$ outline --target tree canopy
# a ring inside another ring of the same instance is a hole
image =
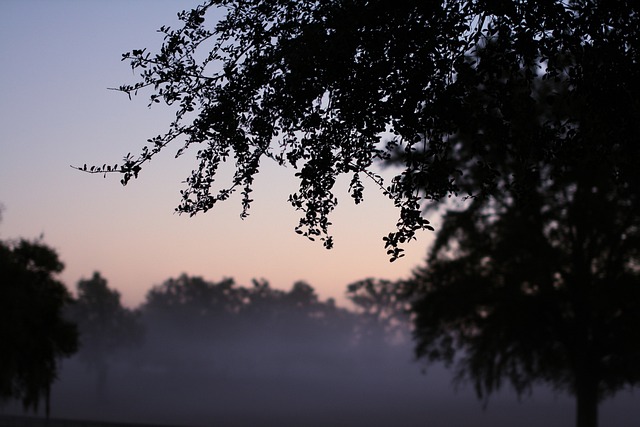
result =
[[[597,404],[603,398],[640,381],[636,360],[640,355],[639,336],[640,280],[640,224],[639,175],[631,166],[639,160],[638,82],[619,74],[623,68],[633,76],[639,69],[629,50],[617,49],[615,31],[611,27],[609,36],[593,47],[587,44],[556,59],[565,69],[553,77],[521,66],[515,74],[504,50],[513,42],[497,37],[477,51],[475,67],[469,67],[457,81],[466,97],[466,122],[450,140],[447,156],[454,163],[468,165],[456,182],[460,189],[475,196],[457,203],[435,203],[445,209],[442,225],[426,263],[407,284],[414,302],[416,353],[425,360],[455,363],[459,377],[472,380],[481,397],[494,391],[507,379],[520,393],[541,380],[577,396],[577,426],[597,426]],[[481,143],[485,164],[478,160],[474,147]]]
[[[125,307],[121,304],[119,291],[109,288],[107,280],[101,276],[99,272],[95,272],[90,279],[82,279],[77,284],[77,299],[69,310],[69,317],[77,324],[80,335],[80,345],[79,358],[97,374],[97,393],[104,397],[109,367],[108,360],[112,353],[120,349],[132,346],[141,342],[144,332],[136,312]]]
[[[2,346],[0,353],[0,400],[16,399],[21,400],[25,409],[37,409],[41,400],[45,400],[47,416],[49,412],[49,398],[52,383],[56,380],[59,369],[59,359],[72,355],[77,349],[77,331],[75,325],[63,317],[63,310],[72,300],[65,286],[54,277],[64,268],[55,251],[42,243],[21,240],[14,243],[0,242],[0,342]]]
[[[308,336],[329,329],[335,330],[334,324],[342,322],[342,318],[350,316],[345,310],[336,307],[334,300],[320,301],[312,286],[302,281],[296,282],[289,291],[274,289],[266,280],[254,280],[250,287],[237,286],[234,280],[227,278],[216,283],[183,274],[177,278],[168,280],[150,290],[141,309],[145,316],[158,324],[171,328],[183,328],[199,336],[203,334],[219,337],[231,337],[235,335],[254,334],[257,329],[263,328],[262,336],[269,331],[284,335],[290,334],[294,331],[300,331]],[[344,335],[348,335],[350,331],[345,331]]]
[[[402,286],[395,282],[383,279],[379,280],[369,278],[347,285],[347,296],[360,312],[362,319],[361,324],[364,326],[360,332],[364,335],[363,339],[371,339],[378,346],[381,337],[392,342],[401,342],[408,341],[409,326],[411,322],[409,317],[410,307],[407,296],[404,292]]]
[[[138,155],[127,154],[121,164],[78,168],[95,173],[121,172],[123,185],[138,175],[144,165],[167,146],[178,144],[176,156],[192,151],[197,163],[187,180],[177,211],[192,215],[205,212],[240,188],[244,216],[250,206],[253,180],[266,159],[295,168],[300,187],[288,200],[302,215],[296,231],[312,239],[320,238],[326,247],[332,247],[329,216],[338,202],[333,192],[338,175],[351,176],[349,192],[357,204],[363,198],[364,180],[369,179],[393,201],[400,214],[395,230],[383,238],[392,261],[402,255],[402,243],[414,238],[418,230],[432,228],[422,212],[425,202],[468,193],[459,179],[474,169],[481,169],[487,189],[496,185],[496,174],[484,142],[492,140],[501,152],[517,152],[523,167],[531,167],[541,154],[549,158],[582,151],[581,138],[590,132],[588,122],[606,126],[605,137],[592,142],[589,152],[610,163],[612,173],[626,175],[630,149],[637,154],[626,132],[637,116],[639,19],[636,3],[623,1],[551,0],[542,2],[469,0],[388,2],[358,0],[300,1],[263,1],[211,0],[178,15],[184,25],[177,29],[161,26],[165,41],[155,54],[143,47],[122,55],[140,75],[140,81],[118,88],[130,95],[150,91],[150,105],[162,102],[174,106],[177,115],[165,133],[149,139]],[[550,138],[538,134],[514,135],[513,114],[543,101],[532,97],[531,86],[538,78],[567,80],[562,94],[549,94],[548,101],[562,99],[562,104],[582,103],[581,126],[548,118],[539,130]],[[466,143],[467,159],[451,158],[452,138],[480,113],[490,113],[491,121]],[[508,103],[496,91],[493,104],[470,103],[482,111],[470,110],[469,96],[483,82],[502,83],[501,94],[519,94]],[[402,152],[402,168],[388,183],[375,174],[375,166]],[[235,162],[235,172],[230,183],[217,185],[217,169],[226,161]],[[480,53],[489,42],[500,47],[489,60]],[[210,23],[215,13],[223,13],[222,19]],[[565,143],[557,145],[559,134]]]
[[[539,170],[525,195],[504,190],[485,200],[475,200],[464,207],[447,211],[440,232],[424,267],[416,271],[414,278],[406,284],[414,302],[416,354],[428,361],[442,360],[455,364],[459,378],[472,380],[480,396],[486,396],[500,387],[506,379],[520,393],[536,382],[545,382],[577,396],[578,426],[597,426],[597,404],[601,399],[640,382],[637,360],[640,356],[640,219],[637,195],[622,194],[602,175],[603,169],[592,162],[591,168],[582,170],[575,180],[562,182],[548,180],[551,169]],[[502,170],[507,161],[495,166]]]
[[[99,272],[95,272],[90,279],[83,279],[78,282],[77,287],[78,296],[71,310],[71,317],[77,322],[80,329],[83,351],[88,352],[87,358],[94,360],[102,354],[112,351],[116,348],[132,344],[141,339],[142,332],[137,322],[135,312],[124,307],[120,300],[120,293],[116,290],[109,288],[107,280],[101,276]]]

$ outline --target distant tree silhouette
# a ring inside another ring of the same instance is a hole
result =
[[[410,320],[409,316],[410,310],[409,296],[406,290],[397,282],[386,280],[378,280],[369,278],[347,285],[347,298],[353,302],[360,314],[358,324],[358,331],[359,339],[372,341],[374,345],[380,346],[380,341],[388,341],[403,342],[407,340],[409,331]]]
[[[312,286],[302,281],[296,282],[289,291],[273,288],[267,280],[254,280],[250,287],[236,286],[233,279],[225,279],[219,282],[209,282],[200,277],[191,277],[184,274],[175,279],[170,279],[150,290],[141,309],[152,342],[161,348],[154,357],[160,357],[166,366],[186,356],[181,349],[194,348],[194,342],[198,342],[199,350],[202,354],[214,353],[212,359],[208,360],[209,369],[217,365],[220,371],[229,366],[239,366],[239,360],[243,360],[247,368],[264,373],[279,369],[286,371],[289,365],[299,363],[311,363],[333,352],[320,350],[324,347],[346,349],[353,344],[353,333],[355,326],[354,314],[336,306],[334,300],[320,301]],[[172,339],[173,345],[168,348],[165,342]]]
[[[170,279],[148,291],[142,310],[150,316],[164,319],[169,324],[181,327],[187,326],[194,333],[205,331],[211,333],[215,328],[232,329],[231,325],[246,327],[253,331],[257,327],[271,326],[282,329],[292,324],[299,329],[301,322],[314,322],[336,311],[335,303],[331,302],[321,302],[312,286],[302,281],[296,282],[289,291],[272,288],[267,280],[253,280],[251,287],[236,286],[234,279],[224,279],[219,282],[209,282],[200,277],[191,277],[184,274],[175,279]]]
[[[319,302],[318,297],[313,287],[307,283],[302,281],[299,281],[294,283],[290,291],[285,295],[288,302],[294,306],[301,309],[308,309],[318,304]]]
[[[479,396],[487,396],[507,380],[521,393],[540,380],[577,396],[576,424],[580,427],[595,427],[598,422],[598,401],[640,381],[640,213],[640,174],[636,171],[640,147],[638,82],[617,75],[629,66],[625,48],[608,45],[608,41],[622,36],[616,28],[610,31],[604,31],[598,43],[584,45],[584,51],[547,59],[563,69],[551,75],[538,73],[535,61],[527,67],[504,53],[513,41],[505,40],[497,27],[497,36],[461,65],[457,84],[468,105],[458,133],[452,137],[442,161],[467,165],[455,182],[461,192],[474,196],[454,204],[441,198],[436,205],[447,209],[425,266],[417,271],[408,285],[413,288],[416,348],[419,358],[455,363],[459,377],[473,380]],[[474,146],[482,146],[483,158],[478,158]],[[427,151],[414,155],[431,156]]]
[[[201,336],[203,332],[214,334],[224,328],[243,307],[243,293],[235,284],[234,279],[224,279],[219,282],[209,282],[200,277],[183,274],[177,278],[168,279],[160,285],[154,287],[147,293],[145,302],[141,308],[147,319],[161,327],[167,327],[171,329],[179,328],[184,331],[185,337]]]
[[[81,279],[77,285],[77,300],[70,310],[70,317],[78,324],[80,335],[80,348],[79,357],[90,369],[94,370],[97,376],[97,391],[101,397],[105,397],[109,366],[109,360],[118,349],[140,343],[143,335],[142,325],[139,321],[137,313],[122,306],[119,291],[109,288],[107,280],[101,276],[99,272],[95,272],[90,279]]]
[[[167,310],[172,309],[178,311],[182,309],[191,310],[193,315],[204,316],[220,311],[228,311],[232,312],[237,310],[236,305],[240,303],[236,297],[236,289],[233,279],[225,279],[217,283],[207,281],[200,277],[193,277],[183,274],[176,279],[169,279],[158,286],[153,287],[147,294],[145,305],[147,309]]]
[[[20,240],[14,243],[0,241],[0,400],[20,399],[25,409],[37,410],[40,400],[45,400],[45,414],[49,418],[51,386],[58,376],[60,358],[71,356],[77,349],[77,328],[63,317],[63,310],[72,300],[65,286],[54,277],[65,268],[55,251],[39,241]]]

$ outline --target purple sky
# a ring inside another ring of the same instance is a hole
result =
[[[342,303],[346,284],[368,277],[394,279],[404,277],[423,260],[433,233],[423,233],[418,241],[407,246],[407,257],[389,264],[381,238],[394,228],[398,215],[391,202],[370,184],[363,204],[357,206],[347,197],[348,178],[338,182],[339,206],[332,219],[336,247],[330,251],[293,233],[299,216],[285,200],[295,189],[294,171],[265,163],[256,181],[252,211],[248,220],[240,220],[240,197],[235,197],[208,213],[192,218],[173,214],[183,181],[196,163],[189,152],[177,160],[172,159],[178,145],[150,163],[137,180],[122,188],[116,175],[104,178],[75,171],[69,165],[118,163],[127,152],[136,153],[148,138],[164,132],[173,112],[163,107],[147,109],[147,93],[129,101],[126,95],[106,89],[136,81],[127,63],[119,61],[123,52],[145,47],[153,50],[160,46],[162,36],[155,31],[162,25],[176,23],[176,12],[197,3],[159,0],[147,1],[29,1],[5,0],[0,3],[0,148],[0,201],[5,208],[0,226],[0,239],[34,238],[43,233],[45,242],[57,249],[66,266],[62,279],[73,290],[78,280],[98,270],[121,292],[127,305],[139,305],[149,287],[184,272],[214,281],[231,276],[241,284],[249,284],[251,278],[267,278],[274,287],[289,289],[296,280],[305,280],[315,287],[322,298],[334,297]]]

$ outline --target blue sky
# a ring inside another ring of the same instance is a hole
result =
[[[294,233],[299,216],[285,200],[296,188],[293,171],[265,163],[257,178],[250,218],[240,220],[240,197],[233,198],[208,213],[191,218],[174,214],[182,182],[195,164],[189,152],[177,160],[173,158],[177,145],[149,164],[137,180],[122,188],[118,176],[89,175],[73,170],[70,165],[118,163],[127,152],[136,153],[148,138],[164,132],[173,112],[163,107],[147,109],[147,93],[129,101],[126,95],[107,89],[137,80],[127,63],[119,61],[122,53],[139,48],[157,49],[163,39],[156,31],[161,25],[177,23],[176,12],[198,3],[156,0],[150,1],[28,1],[6,0],[0,2],[0,154],[0,201],[5,208],[0,226],[0,239],[34,238],[43,233],[45,242],[57,249],[66,266],[62,279],[72,290],[80,278],[89,276],[98,269],[121,294],[128,305],[138,305],[150,287],[183,272],[215,280],[230,276],[245,285],[253,278],[267,278],[275,288],[288,288],[297,280],[305,280],[315,287],[322,298],[333,297],[341,302],[347,284],[366,277],[394,279],[404,277],[423,260],[433,233],[426,232],[407,248],[407,257],[389,264],[381,238],[393,229],[398,215],[391,202],[372,186],[367,187],[364,203],[356,207],[346,194],[348,178],[338,182],[339,205],[333,218],[336,247],[331,251]]]

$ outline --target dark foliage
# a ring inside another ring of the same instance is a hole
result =
[[[460,190],[474,196],[456,203],[434,204],[447,209],[426,265],[412,279],[418,357],[455,363],[460,377],[473,380],[481,397],[497,390],[506,379],[521,393],[540,380],[577,395],[577,426],[597,426],[597,405],[601,399],[640,381],[637,361],[640,356],[640,243],[639,156],[640,91],[637,60],[637,39],[628,39],[637,29],[637,13],[629,7],[606,8],[594,3],[590,10],[570,2],[568,26],[558,35],[549,35],[558,44],[554,53],[534,49],[529,63],[519,56],[519,41],[509,29],[497,26],[494,37],[461,64],[461,72],[452,88],[464,95],[465,115],[458,117],[459,131],[452,136],[444,157],[463,167],[465,172],[453,182]]]
[[[63,266],[54,250],[38,241],[32,242],[21,240],[15,243],[0,242],[0,341],[2,348],[0,352],[0,399],[5,400],[16,399],[21,400],[24,408],[36,410],[41,400],[45,400],[47,415],[51,386],[58,374],[60,358],[71,356],[77,349],[77,331],[75,325],[64,319],[63,310],[71,301],[71,297],[64,285],[55,279],[55,275],[63,270]]]
[[[269,159],[298,169],[299,191],[289,197],[292,206],[304,212],[296,231],[312,239],[320,236],[326,247],[332,247],[328,217],[337,202],[332,191],[337,175],[351,175],[350,192],[356,203],[363,199],[363,177],[371,178],[391,198],[400,211],[396,230],[384,238],[392,260],[402,255],[401,244],[415,237],[415,231],[431,227],[422,214],[422,202],[465,192],[457,178],[480,167],[487,187],[496,185],[490,157],[481,143],[471,144],[472,164],[450,157],[451,137],[465,128],[467,118],[481,112],[469,110],[469,77],[504,84],[503,91],[520,92],[520,98],[507,106],[499,96],[496,104],[482,107],[498,113],[493,122],[508,122],[512,112],[532,104],[526,87],[539,73],[552,80],[569,72],[562,58],[572,55],[580,65],[571,67],[568,98],[575,98],[584,86],[598,85],[589,103],[601,96],[618,96],[622,102],[633,100],[633,88],[618,81],[632,82],[638,37],[637,10],[621,0],[604,6],[594,1],[548,1],[544,2],[459,0],[444,2],[407,1],[399,4],[377,1],[215,1],[181,13],[182,29],[160,28],[166,39],[158,54],[139,48],[123,56],[141,76],[140,82],[119,88],[130,95],[144,89],[152,90],[151,104],[163,102],[176,107],[176,119],[165,134],[151,139],[139,156],[126,155],[123,165],[79,168],[97,173],[120,172],[126,185],[150,159],[176,139],[185,139],[177,155],[193,148],[197,161],[177,210],[191,214],[211,209],[216,202],[227,199],[236,188],[242,189],[244,216],[251,202],[251,186],[262,161]],[[373,173],[375,163],[387,159],[398,150],[403,151],[403,170],[387,184]],[[495,66],[472,59],[490,40],[499,40],[500,52]],[[215,189],[216,172],[221,163],[233,159],[236,171],[230,185]],[[220,7],[226,15],[216,24],[205,23],[208,11]],[[502,136],[501,150],[509,151],[522,149],[507,133]],[[544,144],[536,148],[554,157],[561,148]],[[621,106],[622,117],[612,110],[606,113],[617,121],[630,115]],[[564,123],[555,123],[550,132],[569,131]],[[601,140],[600,148],[608,153],[614,148]],[[518,88],[509,83],[515,78],[526,83]],[[381,144],[381,137],[392,134],[387,144]]]
[[[399,4],[377,1],[227,1],[217,0],[178,15],[185,25],[179,29],[160,28],[166,39],[158,54],[139,48],[123,56],[141,76],[140,82],[119,88],[130,95],[144,89],[151,90],[151,105],[162,101],[176,108],[176,118],[165,134],[150,139],[139,156],[126,155],[123,165],[78,168],[96,173],[117,172],[123,174],[123,184],[136,177],[145,163],[176,139],[184,139],[177,155],[193,148],[197,161],[177,210],[191,215],[211,209],[216,202],[227,199],[234,190],[241,189],[244,216],[251,203],[252,184],[262,161],[269,159],[298,169],[299,190],[290,196],[292,206],[304,212],[296,231],[312,239],[319,237],[331,248],[329,215],[338,202],[332,191],[338,175],[351,175],[350,192],[356,203],[362,200],[365,176],[381,187],[399,209],[398,228],[383,239],[392,261],[402,255],[401,244],[415,237],[415,231],[432,228],[422,214],[423,202],[467,192],[459,178],[480,169],[486,191],[496,185],[495,172],[483,140],[493,140],[502,152],[515,152],[526,161],[529,155],[562,156],[581,147],[572,137],[565,146],[556,146],[549,137],[541,145],[539,135],[517,128],[526,139],[514,138],[511,118],[535,104],[528,89],[538,75],[546,79],[567,78],[568,84],[563,94],[550,94],[548,101],[579,102],[596,108],[582,111],[587,116],[611,118],[607,140],[594,141],[597,154],[622,163],[626,159],[610,141],[618,138],[617,123],[633,123],[637,74],[638,12],[630,2],[550,1],[541,2],[457,0],[445,2],[408,1]],[[470,159],[450,157],[451,136],[466,130],[468,120],[490,112],[489,130],[504,131],[479,134],[466,146]],[[399,151],[403,153],[401,172],[386,184],[375,174],[373,166]],[[469,102],[477,85],[487,81],[494,88],[492,105]],[[235,173],[231,183],[216,189],[216,173],[221,163],[235,160]],[[551,121],[540,130],[547,134],[571,134],[571,124]],[[490,42],[497,43],[499,52],[489,61],[480,61],[478,52]],[[208,11],[220,8],[226,15],[216,24],[205,23]],[[604,112],[598,108],[608,98],[618,101]],[[380,142],[385,135],[392,135],[385,145]]]

